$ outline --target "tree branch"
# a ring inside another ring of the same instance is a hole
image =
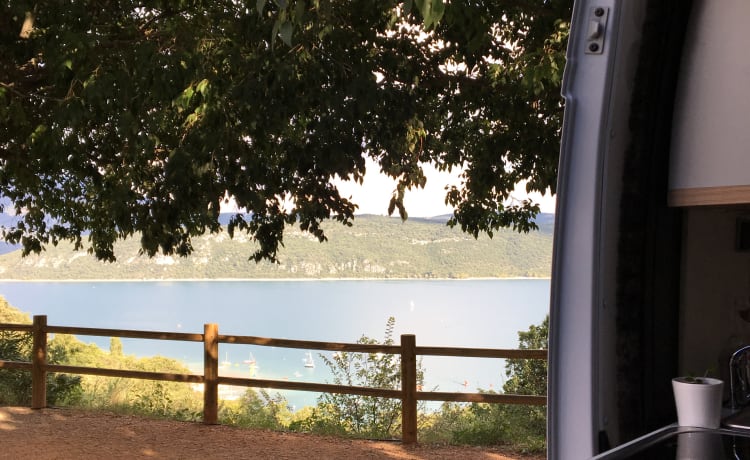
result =
[[[33,11],[29,11],[25,13],[25,18],[20,32],[19,37],[23,39],[28,39],[33,31],[35,19],[35,15]]]

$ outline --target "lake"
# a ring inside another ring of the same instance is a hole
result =
[[[388,317],[395,317],[394,341],[398,343],[400,334],[415,334],[417,345],[498,348],[518,348],[518,332],[542,321],[548,312],[550,281],[546,279],[486,280],[415,280],[224,281],[64,282],[0,282],[0,293],[14,306],[32,315],[46,314],[50,325],[203,333],[204,323],[217,323],[221,334],[353,343],[363,335],[382,341]],[[313,352],[314,368],[304,367],[305,350],[220,344],[221,375],[249,376],[252,371],[255,377],[331,383],[331,375],[317,353]],[[425,389],[444,391],[475,391],[479,389],[500,389],[505,380],[504,361],[499,359],[425,357],[421,363],[425,373]],[[202,372],[202,345],[198,343],[122,339],[124,353],[139,356],[159,355],[178,359],[198,372]],[[297,408],[315,403],[316,393],[280,391]],[[106,350],[109,346],[109,338],[79,337],[86,342],[94,342]],[[243,362],[252,356],[258,364],[252,370]],[[224,395],[234,395],[243,390],[224,388]]]

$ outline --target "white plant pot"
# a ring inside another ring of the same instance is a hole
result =
[[[718,379],[702,377],[698,379],[701,383],[690,383],[689,378],[679,377],[672,380],[678,419],[678,425],[709,428],[718,428],[720,424],[722,403],[723,381]]]

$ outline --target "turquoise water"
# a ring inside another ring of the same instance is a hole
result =
[[[416,334],[417,345],[500,348],[517,348],[517,332],[542,321],[548,311],[550,280],[525,280],[392,281],[374,280],[339,281],[230,281],[108,282],[0,282],[0,293],[14,306],[32,315],[47,314],[49,325],[202,333],[204,323],[218,323],[220,334],[226,334],[337,342],[354,342],[363,335],[382,340],[388,316],[396,317],[394,338],[397,343],[400,334]],[[221,375],[230,375],[331,383],[331,375],[317,352],[313,351],[314,368],[304,367],[305,350],[220,344]],[[425,374],[425,388],[443,391],[475,391],[479,389],[501,388],[505,378],[503,361],[495,359],[425,357],[422,363]],[[159,355],[179,359],[198,372],[202,371],[202,343],[123,339],[123,352],[139,356]],[[317,393],[280,391],[296,407],[314,404]],[[106,350],[109,346],[109,338],[80,337],[83,341],[96,343]],[[223,388],[225,395],[237,394],[241,389]],[[258,365],[251,367],[243,362],[252,356]]]

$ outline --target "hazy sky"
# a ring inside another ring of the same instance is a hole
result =
[[[422,165],[427,177],[427,183],[425,189],[415,189],[406,193],[405,198],[405,206],[410,217],[429,217],[452,213],[452,209],[445,204],[445,185],[460,185],[459,170],[452,173],[438,171],[430,165]],[[368,159],[367,168],[368,172],[362,185],[351,182],[340,181],[336,183],[342,196],[346,198],[351,197],[353,202],[359,205],[357,214],[367,214],[386,215],[388,205],[391,195],[395,188],[395,181],[382,174],[378,173],[378,166]],[[541,205],[542,212],[553,213],[555,209],[555,199],[537,194],[533,194],[532,198]],[[520,186],[514,196],[518,199],[524,199],[527,195]]]

